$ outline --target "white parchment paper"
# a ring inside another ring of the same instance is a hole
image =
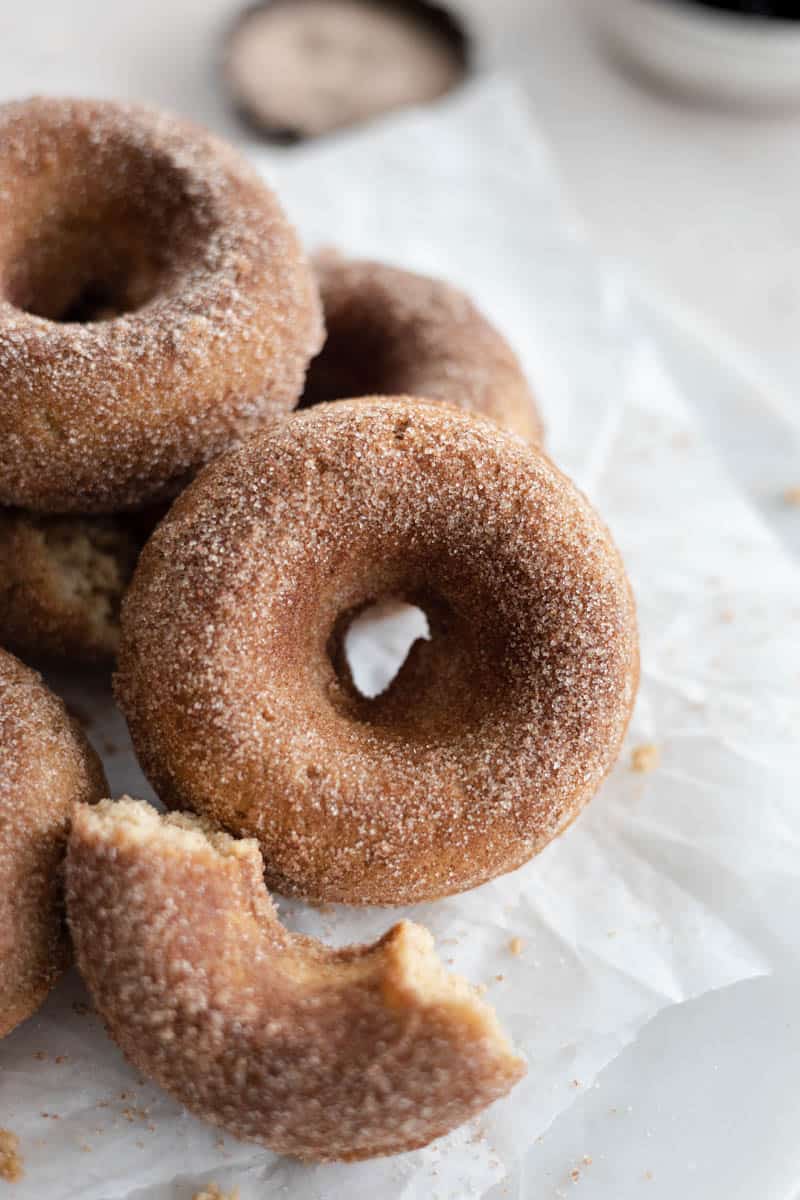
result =
[[[129,1068],[105,1036],[76,975],[69,975],[38,1015],[0,1045],[0,1123],[20,1135],[27,1175],[13,1190],[14,1200],[186,1200],[207,1180],[240,1188],[242,1199],[285,1196],[307,1200],[539,1197],[539,1182],[521,1166],[535,1140],[660,1008],[769,970],[794,953],[800,833],[800,761],[795,740],[800,721],[800,574],[709,452],[692,411],[690,380],[672,378],[669,353],[642,324],[621,275],[595,259],[576,228],[519,100],[506,84],[489,81],[426,113],[408,115],[365,132],[290,155],[258,151],[257,158],[311,245],[329,244],[440,274],[467,288],[509,335],[524,361],[546,417],[550,452],[590,494],[611,526],[626,559],[639,601],[643,657],[641,693],[625,754],[604,787],[574,828],[527,867],[470,894],[402,911],[432,928],[443,958],[486,991],[529,1063],[528,1079],[479,1121],[421,1152],[358,1166],[304,1167],[223,1136],[195,1120]],[[103,682],[61,677],[52,681],[90,721],[89,732],[106,759],[113,790],[150,796],[130,753],[124,728]],[[320,911],[284,902],[280,908],[289,925],[339,943],[376,937],[400,914],[391,910]],[[630,749],[645,742],[659,747],[660,765],[647,775],[630,770]],[[508,950],[514,936],[524,941],[520,956]]]

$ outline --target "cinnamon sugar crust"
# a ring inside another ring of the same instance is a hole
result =
[[[327,335],[323,349],[310,366],[301,406],[366,395],[417,395],[490,417],[534,443],[541,443],[544,431],[535,401],[516,355],[507,342],[463,292],[445,282],[374,261],[350,260],[329,249],[316,257],[314,264],[321,292]]]
[[[613,765],[627,725],[638,681],[638,642],[633,601],[623,565],[606,529],[586,500],[543,454],[487,420],[410,398],[382,398],[326,404],[275,420],[272,427],[208,468],[180,498],[145,547],[122,610],[123,637],[116,688],[141,764],[166,804],[202,813],[231,831],[259,839],[270,888],[319,901],[392,904],[431,899],[477,885],[524,863],[572,821]],[[432,640],[417,642],[389,690],[369,701],[356,692],[342,657],[341,641],[352,616],[385,595],[402,598],[426,611]]]
[[[190,123],[138,106],[106,102],[38,98],[0,106],[0,504],[53,512],[105,512],[140,506],[174,493],[198,467],[258,427],[271,412],[292,409],[301,394],[307,362],[322,344],[318,291],[308,262],[274,195],[232,149]]]
[[[37,1009],[70,959],[64,924],[61,869],[72,803],[98,800],[107,788],[100,762],[63,705],[45,686],[39,676],[4,651],[0,651],[0,1037]]]
[[[278,1152],[313,1160],[360,1159],[420,1147],[466,1120],[506,1093],[525,1072],[492,1011],[466,982],[446,973],[435,956],[429,931],[405,920],[372,945],[333,950],[310,938],[291,934],[280,924],[264,884],[262,861],[255,840],[235,841],[196,818],[180,814],[163,818],[150,805],[126,799],[75,810],[67,863],[67,904],[78,964],[110,1032],[132,1063],[197,1115],[239,1137],[258,1141]]]

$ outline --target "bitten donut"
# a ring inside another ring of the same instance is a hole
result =
[[[53,512],[105,512],[143,505],[173,493],[196,468],[258,426],[269,413],[293,408],[301,393],[308,359],[320,348],[322,333],[318,294],[311,270],[274,196],[234,151],[196,127],[146,108],[111,103],[40,98],[0,106],[0,504]]]
[[[316,1160],[357,1159],[400,1152],[421,1146],[468,1119],[509,1090],[525,1072],[494,1015],[465,981],[447,974],[438,962],[428,930],[406,921],[396,925],[374,945],[333,950],[312,939],[286,932],[264,887],[262,862],[255,840],[236,841],[183,814],[162,818],[149,805],[127,799],[76,810],[67,860],[67,904],[78,964],[109,1030],[133,1064],[192,1111],[238,1137],[256,1140],[279,1152]]]
[[[348,260],[329,250],[315,259],[327,330],[325,346],[309,368],[302,407],[344,398],[373,395],[406,395],[446,402],[460,408],[492,417],[501,425],[538,444],[544,434],[535,402],[519,362],[511,347],[464,293],[444,282],[377,262]]]
[[[11,509],[0,510],[0,642],[18,652],[39,657],[72,659],[84,663],[112,663],[119,646],[119,609],[141,548],[163,510],[104,516],[49,516]]]
[[[493,423],[444,407],[400,397],[322,405],[283,419],[207,469],[177,502],[146,545],[123,605],[118,694],[141,762],[158,793],[169,805],[203,813],[227,829],[259,839],[270,887],[316,900],[386,904],[422,901],[474,886],[525,862],[573,819],[614,763],[628,722],[638,678],[638,645],[633,600],[621,561],[606,529],[585,499],[544,455]],[[343,660],[342,639],[353,616],[387,595],[404,599],[427,613],[432,638],[416,641],[402,670],[384,693],[368,701],[355,690]]]
[[[62,865],[72,804],[98,800],[107,789],[100,762],[61,702],[44,685],[40,677],[6,652],[0,650],[0,1037],[8,1032],[37,1009],[69,961],[62,897]]]

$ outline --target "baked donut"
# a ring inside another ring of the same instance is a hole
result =
[[[174,493],[196,468],[258,426],[271,411],[292,409],[301,394],[307,362],[321,345],[322,328],[314,277],[275,197],[232,149],[190,124],[142,107],[105,102],[39,98],[0,106],[0,504],[53,512],[105,512],[141,506]]]
[[[543,429],[536,405],[519,362],[511,347],[464,293],[442,281],[376,262],[349,260],[330,250],[319,254],[314,263],[321,292],[327,335],[322,351],[310,366],[301,403],[303,407],[349,397],[377,395],[411,395],[448,403],[468,411],[485,414],[534,443],[542,441]]]
[[[38,675],[4,651],[0,651],[0,1037],[37,1010],[70,959],[64,922],[61,870],[72,804],[98,800],[107,789],[101,764],[61,702],[48,690]]]
[[[314,1160],[359,1159],[411,1150],[452,1129],[510,1090],[525,1072],[493,1014],[466,982],[443,971],[426,928],[403,921],[373,945],[332,950],[314,939],[289,933],[280,923],[264,884],[262,861],[255,840],[237,841],[184,814],[161,818],[150,805],[126,799],[75,810],[67,861],[67,904],[78,965],[109,1031],[136,1068],[160,1084],[189,1110],[238,1137],[258,1141],[278,1152]]]
[[[103,516],[48,516],[17,509],[0,509],[0,643],[22,654],[75,660],[82,662],[109,664],[115,660],[119,642],[119,611],[122,597],[131,578],[140,550],[163,510],[159,507],[145,512]]]
[[[607,531],[586,500],[543,454],[489,421],[415,399],[379,398],[319,406],[273,422],[272,427],[208,467],[178,500],[144,549],[123,606],[117,691],[141,764],[166,804],[200,812],[227,829],[259,839],[271,888],[315,900],[365,904],[411,903],[467,889],[521,865],[573,820],[612,766],[628,723],[638,680],[638,644],[633,601],[623,565]],[[342,639],[353,616],[388,595],[417,605],[427,614],[432,640],[418,640],[389,689],[371,700],[358,694],[343,663]]]

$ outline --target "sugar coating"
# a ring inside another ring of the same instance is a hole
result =
[[[314,262],[320,282],[327,336],[324,348],[310,366],[302,406],[359,394],[411,392],[483,413],[534,441],[541,440],[542,430],[535,403],[518,362],[508,344],[464,294],[442,282],[378,263],[349,261],[328,250]],[[119,605],[149,527],[146,517],[102,516],[48,517],[12,509],[0,511],[0,642],[14,649],[88,661],[112,661],[119,644]]]
[[[622,564],[606,529],[586,500],[543,454],[487,420],[409,398],[375,398],[317,406],[279,420],[243,447],[208,467],[180,498],[144,550],[122,610],[123,636],[116,687],[141,762],[160,797],[171,806],[202,812],[228,830],[258,838],[271,888],[317,900],[392,904],[423,900],[466,889],[522,864],[572,821],[614,763],[628,721],[638,680],[638,644],[633,600]],[[372,701],[360,697],[349,678],[341,643],[352,616],[384,595],[399,596],[427,612],[432,640],[416,642],[390,689]]]
[[[0,512],[0,642],[17,652],[87,662],[113,663],[119,645],[119,609],[141,548],[162,510],[153,508],[142,513],[88,516],[69,515],[51,516],[4,508]]]
[[[127,799],[76,809],[67,858],[67,905],[78,965],[109,1030],[133,1064],[193,1112],[238,1137],[259,1141],[276,1151],[314,1160],[357,1159],[419,1147],[468,1119],[509,1090],[525,1072],[493,1015],[467,983],[443,972],[426,929],[401,921],[374,945],[333,950],[312,939],[288,933],[279,922],[264,884],[262,861],[255,841],[233,841],[191,817],[162,818],[148,804]]]
[[[308,371],[302,406],[362,395],[400,395],[419,396],[492,417],[499,424],[538,444],[543,440],[542,422],[521,365],[508,343],[464,293],[445,282],[373,261],[349,260],[330,250],[319,253],[314,263],[321,293],[327,333],[325,346]]]
[[[64,928],[61,868],[72,804],[97,800],[107,788],[100,763],[62,703],[44,685],[40,677],[4,651],[0,651],[0,1037],[36,1010],[70,959]]]
[[[293,407],[301,393],[306,365],[323,340],[319,301],[311,269],[275,197],[232,149],[190,124],[140,106],[39,98],[0,107],[0,503],[48,511],[98,512],[137,506],[175,492],[196,468],[259,426],[268,413]],[[92,301],[90,317],[69,316]]]

